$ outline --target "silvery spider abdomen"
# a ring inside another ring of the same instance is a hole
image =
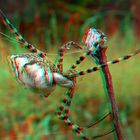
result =
[[[72,87],[73,84],[71,80],[68,79],[56,71],[56,69],[52,62],[39,58],[34,54],[21,54],[19,55],[13,55],[9,57],[14,73],[18,82],[24,85],[33,89],[45,90],[46,94],[48,92],[52,92],[55,88],[56,84],[66,87]]]

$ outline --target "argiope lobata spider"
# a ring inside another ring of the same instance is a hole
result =
[[[79,135],[82,139],[87,140],[91,138],[95,138],[103,136],[113,132],[113,130],[107,132],[103,134],[91,137],[85,136],[84,131],[86,129],[87,129],[95,124],[88,127],[81,127],[76,124],[73,123],[68,116],[69,110],[70,105],[75,91],[76,79],[76,77],[80,76],[99,70],[99,69],[108,65],[117,63],[123,60],[129,59],[131,57],[139,53],[140,53],[140,50],[139,50],[135,52],[119,58],[94,67],[88,69],[84,71],[77,71],[76,68],[87,56],[92,55],[92,54],[94,50],[95,52],[98,47],[103,46],[106,39],[103,33],[95,29],[91,29],[86,32],[84,38],[83,37],[83,42],[87,47],[87,52],[81,56],[75,62],[69,69],[67,72],[63,72],[63,57],[65,50],[66,50],[72,46],[74,46],[80,49],[82,49],[80,45],[79,44],[72,41],[67,43],[60,48],[59,50],[59,54],[57,63],[55,65],[47,56],[47,54],[37,49],[32,45],[27,42],[17,31],[16,29],[10,22],[1,10],[0,9],[0,14],[4,22],[16,36],[18,42],[30,51],[31,53],[10,56],[9,59],[10,61],[16,77],[18,81],[24,85],[29,87],[35,90],[43,90],[46,94],[43,96],[48,97],[53,90],[54,90],[56,85],[59,85],[68,88],[68,90],[65,95],[65,96],[62,100],[61,104],[62,104],[58,109],[57,113],[58,117],[64,121],[74,132]],[[101,120],[105,118],[108,114],[101,118]]]

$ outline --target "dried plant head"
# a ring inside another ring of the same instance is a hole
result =
[[[99,48],[103,47],[105,42],[106,42],[106,38],[104,33],[100,30],[98,30],[94,28],[88,28],[85,32],[83,37],[82,42],[85,46],[85,48],[87,51],[92,50],[94,51],[99,49],[97,48]]]

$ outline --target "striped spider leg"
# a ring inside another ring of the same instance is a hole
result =
[[[58,109],[57,114],[60,120],[62,120],[68,125],[70,129],[79,136],[82,138],[80,139],[87,140],[92,139],[104,136],[109,134],[113,132],[114,130],[115,129],[105,132],[105,133],[94,136],[92,136],[90,137],[85,135],[83,131],[87,129],[92,127],[97,124],[108,116],[111,113],[106,114],[104,117],[92,124],[85,127],[82,127],[76,124],[70,119],[68,115],[69,111],[70,103],[71,105],[72,98],[75,92],[76,78],[77,77],[74,77],[72,78],[73,84],[72,88],[68,89],[64,97],[61,101],[61,107],[60,105],[57,109],[57,111]]]
[[[68,112],[69,114],[69,109],[73,96],[75,92],[76,77],[73,77],[72,82],[73,80],[73,84],[74,84],[72,88],[68,89],[64,97],[61,101],[61,107],[60,105],[57,109],[57,111],[58,109],[57,114],[60,120],[62,120],[68,125],[71,130],[79,136],[82,138],[80,139],[87,140],[92,139],[104,136],[109,134],[113,132],[114,130],[115,129],[105,132],[105,133],[94,136],[88,137],[90,136],[86,136],[84,133],[84,129],[85,130],[94,126],[100,122],[104,119],[109,115],[111,114],[109,113],[108,113],[103,117],[99,120],[98,120],[94,123],[85,127],[82,127],[76,124],[70,119],[68,115],[69,115]]]
[[[58,61],[57,59],[58,63],[57,61],[57,66],[60,71],[61,74],[63,70],[63,59],[64,53],[68,48],[69,50],[71,46],[75,46],[77,48],[82,49],[82,47],[77,43],[73,41],[71,41],[67,43],[60,47],[60,49],[58,51]]]
[[[72,74],[68,75],[69,78],[75,77],[76,76],[77,77],[90,73],[100,70],[102,68],[107,66],[111,64],[115,64],[120,62],[126,60],[130,59],[131,57],[136,55],[139,54],[140,54],[140,49],[138,50],[133,52],[129,54],[118,58],[107,62],[103,64],[92,67],[87,69],[88,70],[78,71]]]
[[[10,29],[11,33],[15,34],[16,38],[19,42],[21,44],[32,53],[34,53],[38,55],[38,57],[41,57],[42,58],[46,57],[46,54],[43,52],[37,49],[31,44],[26,41],[22,36],[22,35],[18,33],[17,29],[13,26],[6,16],[2,11],[0,8],[0,15],[4,24]]]

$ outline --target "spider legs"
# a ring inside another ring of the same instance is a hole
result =
[[[69,111],[69,109],[73,96],[75,91],[76,77],[73,78],[73,83],[74,83],[73,87],[69,89],[66,93],[64,98],[61,101],[61,106],[58,107],[57,116],[58,114],[59,119],[63,120],[70,128],[74,132],[78,135],[84,140],[87,140],[103,136],[107,135],[113,132],[114,130],[109,131],[103,134],[92,137],[88,137],[84,135],[86,134],[83,133],[84,130],[89,128],[97,124],[104,119],[109,115],[111,114],[109,113],[107,114],[102,118],[96,122],[92,124],[85,127],[81,127],[78,125],[72,122],[68,115]]]
[[[73,65],[69,68],[71,69],[75,69],[83,60],[84,62],[84,59],[92,53],[92,50],[89,50],[89,51],[85,53],[76,60],[74,64],[71,64]]]
[[[107,62],[106,63],[95,66],[82,71],[78,71],[71,74],[66,77],[70,77],[71,78],[76,76],[76,77],[88,74],[89,73],[90,73],[100,70],[102,68],[112,64],[116,64],[122,61],[123,61],[127,60],[136,55],[140,53],[140,49],[136,51],[124,56],[118,58]]]
[[[71,46],[75,46],[77,48],[82,49],[80,45],[78,43],[71,41],[67,43],[62,46],[61,47],[58,51],[58,59],[57,66],[60,71],[61,74],[63,71],[63,59],[64,53],[68,48],[69,50]]]
[[[18,33],[17,29],[13,26],[6,16],[1,10],[0,8],[0,15],[2,18],[3,23],[8,27],[9,27],[9,28],[12,34],[13,33],[14,33],[16,37],[16,38],[19,42],[21,44],[27,49],[31,52],[34,53],[38,54],[38,56],[42,58],[46,57],[46,54],[41,51],[37,49],[31,44],[30,44],[24,39],[20,33]]]
[[[58,109],[57,116],[58,114],[59,119],[63,120],[72,130],[72,131],[81,136],[83,136],[82,130],[84,129],[80,127],[72,122],[68,116],[69,110],[70,105],[72,100],[73,94],[74,96],[75,88],[76,78],[73,78],[73,80],[74,86],[67,91],[65,96],[62,100],[62,102],[61,100],[62,104]]]
[[[3,23],[8,27],[9,27],[10,31],[15,34],[17,40],[21,42],[22,44],[27,45],[29,44],[24,40],[24,39],[18,32],[16,28],[12,25],[4,13],[0,10],[0,14],[2,18]]]

